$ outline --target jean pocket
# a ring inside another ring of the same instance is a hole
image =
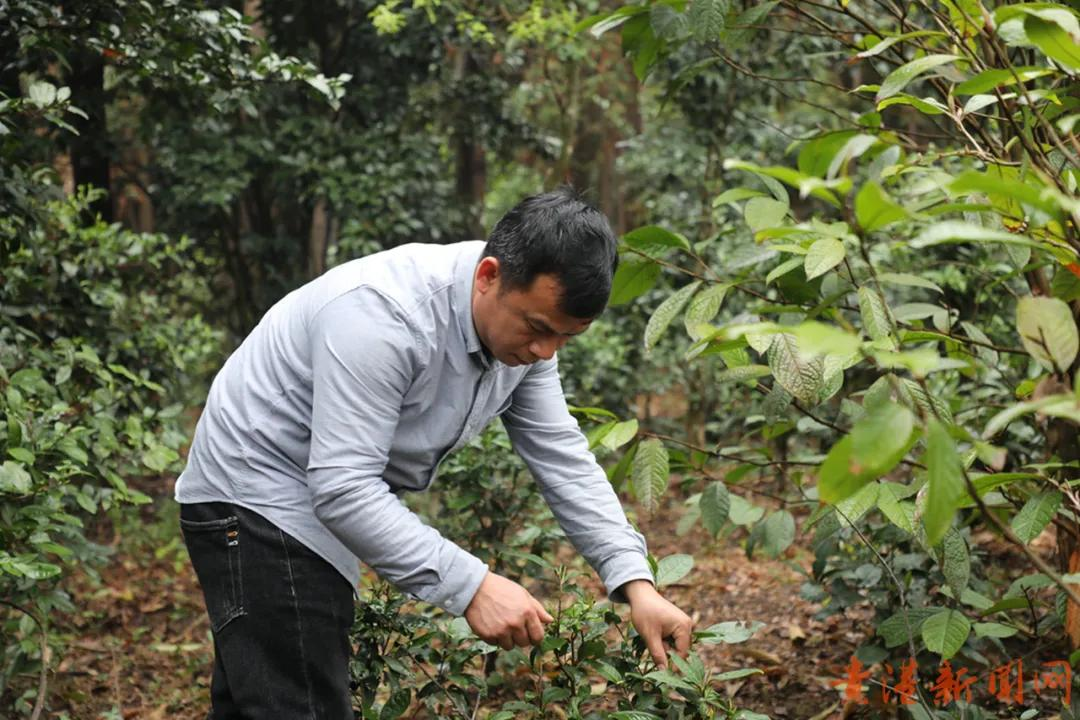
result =
[[[181,518],[180,523],[186,545],[203,592],[212,629],[215,633],[220,631],[232,620],[245,614],[244,606],[240,543],[240,525],[238,517],[234,515],[219,519],[198,521]]]

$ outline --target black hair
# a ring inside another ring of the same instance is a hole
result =
[[[486,243],[483,256],[498,259],[501,290],[528,290],[538,274],[553,274],[561,285],[560,311],[572,317],[584,319],[597,317],[606,306],[618,260],[617,239],[605,216],[587,202],[572,187],[564,186],[555,190],[526,198],[508,212],[497,222]]]

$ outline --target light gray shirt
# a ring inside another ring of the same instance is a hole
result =
[[[483,562],[423,523],[398,497],[401,492],[425,490],[432,484],[441,460],[477,435],[496,415],[501,417],[516,452],[526,461],[547,503],[572,543],[596,570],[610,593],[632,579],[651,579],[643,537],[630,526],[616,496],[565,403],[555,359],[513,368],[486,357],[471,314],[472,278],[484,244],[476,241],[449,245],[407,245],[346,263],[291,293],[273,306],[215,377],[175,494],[179,503],[226,501],[254,510],[326,559],[355,587],[359,578],[358,558],[403,591],[459,615],[464,612],[488,570]]]

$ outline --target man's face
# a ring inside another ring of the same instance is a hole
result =
[[[483,344],[496,359],[509,366],[517,366],[551,358],[572,337],[588,328],[592,320],[575,318],[565,314],[558,308],[563,289],[555,276],[547,274],[538,275],[530,286],[522,290],[503,290],[496,258],[487,257],[482,260],[475,271],[472,296],[474,325]]]

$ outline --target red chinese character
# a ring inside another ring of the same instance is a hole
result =
[[[1050,689],[1064,689],[1064,704],[1069,707],[1071,696],[1071,668],[1068,662],[1061,660],[1041,663],[1044,668],[1051,668],[1051,670],[1040,673],[1035,673],[1033,679],[1033,687],[1036,693],[1039,693],[1041,687],[1044,686]]]
[[[970,688],[977,680],[976,676],[966,677],[968,669],[961,666],[954,674],[951,663],[945,659],[939,669],[939,674],[932,688],[935,698],[935,705],[944,705],[962,699],[967,702],[971,702],[972,694]]]
[[[915,696],[917,691],[916,682],[917,663],[913,658],[902,664],[900,668],[901,675],[896,685],[890,687],[887,682],[882,683],[882,702],[887,704],[895,700],[902,705],[912,704],[916,702]],[[892,665],[885,664],[886,671],[890,680],[894,672]]]
[[[1023,681],[1022,660],[1016,660],[1000,666],[993,668],[989,676],[989,692],[999,700],[1007,704],[1012,702],[1023,703]],[[1014,683],[1010,677],[1014,665],[1016,669],[1016,678]]]
[[[856,704],[867,704],[868,701],[864,694],[862,682],[870,677],[870,670],[863,670],[864,666],[858,658],[853,656],[846,670],[845,679],[832,681],[831,686],[836,687],[845,685],[844,694],[845,702]]]

